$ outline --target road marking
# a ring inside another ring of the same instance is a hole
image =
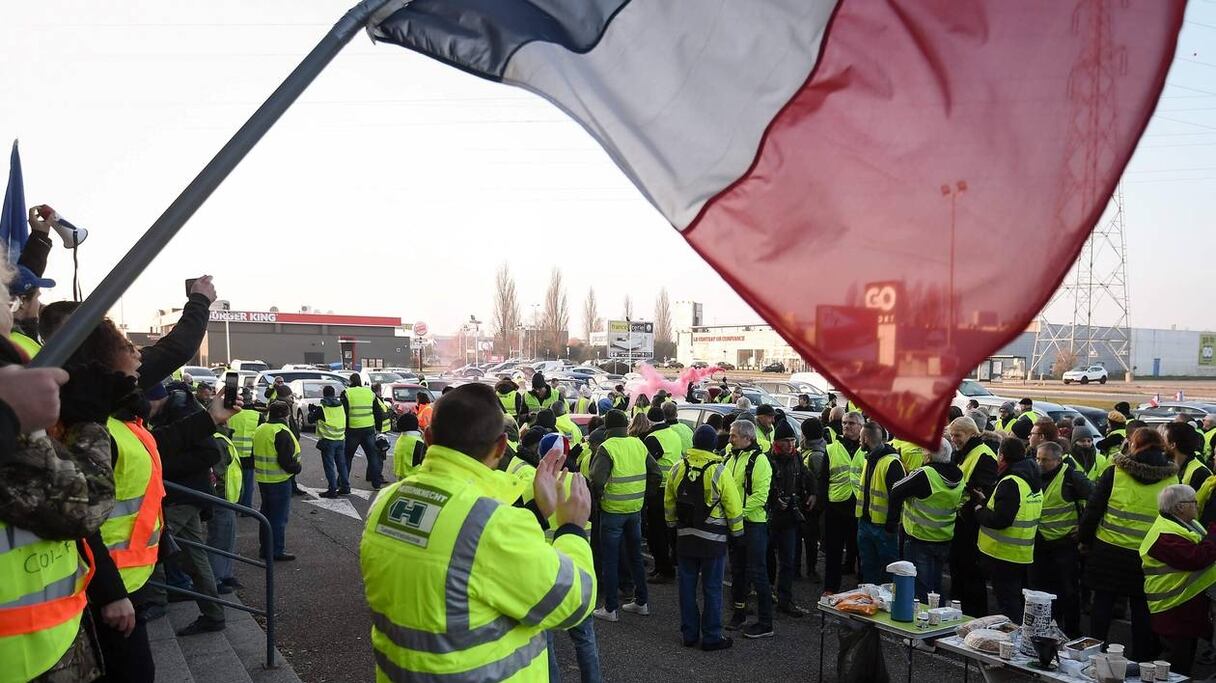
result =
[[[300,488],[306,492],[309,497],[301,502],[344,515],[356,520],[363,521],[361,516],[350,501],[344,498],[337,498],[331,499],[318,497],[319,492],[323,490],[301,485]]]

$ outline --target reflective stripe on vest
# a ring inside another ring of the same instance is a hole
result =
[[[931,542],[944,542],[952,539],[958,511],[961,505],[964,487],[961,481],[952,487],[948,486],[940,473],[930,467],[922,467],[919,471],[923,472],[930,484],[931,492],[925,499],[905,498],[902,510],[901,524],[906,534],[919,540]]]
[[[987,444],[981,443],[966,454],[960,466],[964,475],[964,482],[969,482],[972,474],[982,457],[991,457],[994,463],[998,460],[995,455]]]
[[[601,508],[607,512],[617,514],[627,514],[640,511],[643,505],[646,489],[646,460],[648,453],[642,441],[634,437],[610,437],[603,442],[603,447],[612,462],[612,469],[601,500]]]
[[[1178,570],[1161,562],[1148,553],[1162,534],[1179,536],[1195,544],[1202,542],[1206,535],[1206,530],[1200,523],[1193,521],[1189,527],[1160,515],[1150,528],[1139,548],[1144,576],[1144,589],[1150,612],[1156,614],[1178,606],[1192,599],[1216,583],[1216,565],[1193,571]]]
[[[482,537],[495,512],[504,506],[496,500],[480,496],[470,487],[449,494],[446,477],[428,476],[425,471],[418,478],[394,484],[376,499],[370,512],[360,552],[368,601],[372,614],[372,639],[378,680],[447,683],[508,680],[522,672],[530,680],[547,680],[546,637],[536,627],[566,602],[580,602],[573,615],[554,629],[565,630],[581,622],[595,603],[595,579],[568,556],[559,553],[556,575],[543,597],[518,620],[501,614],[475,626],[470,596]],[[402,601],[413,585],[407,573],[396,570],[422,558],[418,547],[396,536],[390,521],[417,508],[420,500],[443,500],[442,506],[423,505],[422,509],[438,516],[429,520],[425,554],[447,565],[442,597]],[[434,629],[417,628],[416,624],[436,624]],[[538,580],[534,575],[519,580]]]
[[[662,448],[662,455],[657,461],[661,474],[660,485],[665,486],[671,470],[680,459],[682,455],[683,442],[678,432],[669,426],[653,431],[651,434],[659,443]]]
[[[1148,485],[1142,484],[1116,466],[1110,498],[1097,532],[1098,539],[1110,544],[1130,550],[1137,550],[1148,531],[1157,518],[1157,497],[1162,490],[1176,482],[1170,477]]]
[[[373,396],[374,403],[380,407],[383,417],[381,422],[379,431],[382,433],[387,433],[392,431],[392,419],[390,413],[379,396]]]
[[[44,673],[60,660],[75,640],[80,627],[81,616],[87,603],[85,590],[93,574],[93,559],[88,544],[82,544],[86,552],[81,556],[76,540],[45,540],[30,532],[0,523],[0,660],[5,668],[0,679],[19,681],[31,680]]]
[[[226,435],[216,432],[213,436],[224,445],[229,456],[229,461],[224,471],[223,479],[224,491],[224,496],[227,501],[235,503],[239,500],[243,482],[243,476],[235,445]]]
[[[118,457],[114,467],[116,504],[101,527],[102,539],[123,579],[127,592],[131,593],[142,587],[151,575],[158,558],[158,549],[162,523],[162,503],[164,492],[160,457],[153,437],[138,422],[122,422],[111,418],[107,420],[107,428],[118,451]]]
[[[837,441],[829,444],[826,449],[829,482],[828,487],[828,494],[829,502],[842,502],[848,500],[853,494],[851,457],[841,443]]]
[[[345,437],[346,419],[345,411],[341,405],[332,406],[320,405],[323,415],[321,420],[316,425],[318,438],[333,441],[344,441]]]
[[[298,441],[287,425],[280,423],[264,423],[258,427],[254,435],[254,447],[253,452],[254,458],[255,480],[260,483],[279,483],[287,480],[292,476],[280,467],[278,460],[278,454],[275,442],[278,432],[285,432],[290,436],[294,446],[293,458],[298,462],[301,449]]]
[[[516,418],[518,414],[516,403],[517,402],[518,392],[514,390],[504,394],[502,393],[497,394],[506,414]]]
[[[1033,564],[1035,536],[1043,505],[1043,496],[1041,492],[1031,492],[1029,484],[1019,477],[1007,475],[997,485],[998,489],[1004,481],[1012,480],[1016,484],[1019,495],[1019,505],[1017,515],[1009,528],[997,529],[981,526],[979,530],[978,546],[981,552],[994,558],[1017,564]],[[988,510],[995,510],[995,493],[989,500],[987,506]]]
[[[398,479],[402,479],[416,471],[418,465],[413,462],[416,445],[423,442],[422,438],[416,434],[402,433],[394,445],[393,457],[394,461],[394,474]]]
[[[721,478],[726,469],[723,462],[715,460],[708,462],[702,476],[710,472],[707,489],[705,493],[708,513],[706,519],[694,526],[687,526],[677,523],[676,534],[679,554],[693,557],[712,557],[720,555],[724,550],[729,536],[731,524],[740,524],[743,518],[727,519],[721,501]],[[686,457],[678,471],[679,477],[671,482],[677,488],[689,474],[690,466]]]
[[[1047,541],[1057,540],[1068,535],[1077,529],[1079,520],[1078,502],[1065,500],[1062,495],[1063,484],[1073,466],[1067,463],[1062,463],[1056,475],[1043,492],[1043,503],[1042,514],[1038,528],[1039,534]]]
[[[231,439],[237,450],[240,457],[245,458],[251,457],[253,444],[253,433],[257,429],[260,415],[255,411],[246,408],[229,419],[228,426],[233,432]]]
[[[32,360],[41,349],[41,345],[33,339],[19,332],[13,331],[10,335],[9,340],[20,349]]]
[[[345,391],[349,410],[349,428],[354,429],[370,428],[375,426],[373,409],[374,395],[368,387],[350,387]]]
[[[1179,481],[1181,483],[1189,485],[1196,471],[1201,469],[1206,471],[1204,479],[1211,475],[1210,470],[1203,464],[1199,458],[1195,457],[1191,457],[1187,462],[1185,468],[1180,472]]]
[[[864,460],[861,469],[861,488],[855,506],[855,516],[859,519],[863,517],[865,503],[864,483],[868,480],[870,484],[869,516],[872,523],[881,525],[886,523],[888,515],[888,495],[886,480],[887,471],[893,462],[899,462],[898,454],[890,453],[880,457],[871,474],[868,460]]]

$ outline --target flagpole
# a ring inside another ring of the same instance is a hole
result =
[[[169,206],[100,283],[33,359],[31,366],[42,367],[62,366],[128,288],[237,165],[374,14],[391,0],[362,0],[345,14]]]

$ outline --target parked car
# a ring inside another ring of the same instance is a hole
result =
[[[209,368],[198,366],[182,366],[181,373],[190,375],[196,387],[201,384],[205,384],[209,385],[214,389],[218,390],[222,380]]]
[[[265,403],[265,392],[271,385],[276,377],[282,377],[285,383],[289,384],[294,381],[307,379],[316,380],[329,380],[338,382],[344,388],[349,386],[349,375],[331,372],[311,370],[288,371],[276,370],[271,370],[258,373],[253,383],[252,391],[255,403]]]
[[[736,369],[735,365],[725,361],[720,362],[716,363],[716,367],[725,370],[730,370],[732,371]]]
[[[1104,385],[1107,381],[1108,377],[1108,371],[1101,365],[1090,365],[1077,367],[1067,371],[1063,375],[1063,383],[1067,385],[1073,382],[1077,382],[1083,384],[1089,384],[1092,380]]]
[[[608,373],[622,375],[631,371],[631,369],[628,363],[624,361],[614,360],[608,360],[606,361],[601,361],[599,367],[604,371]]]
[[[1104,435],[1108,427],[1108,411],[1090,406],[1074,405],[1065,406],[1076,411],[1082,415]]]
[[[990,416],[996,416],[1001,405],[1008,401],[1017,401],[1013,399],[994,395],[982,384],[976,380],[964,379],[956,390],[956,395],[952,401],[953,405],[965,410],[968,403],[973,399],[977,401],[981,407],[985,408]]]
[[[675,359],[667,359],[662,365],[663,368],[674,369],[683,369],[684,365]]]
[[[824,392],[836,392],[836,390],[829,380],[820,373],[813,371],[806,371],[791,374],[789,378],[789,382],[798,382],[808,384],[815,387]]]
[[[229,363],[228,368],[232,370],[242,370],[258,372],[266,371],[270,369],[266,362],[258,360],[247,361],[234,359]]]
[[[444,374],[448,377],[466,379],[478,379],[485,375],[486,371],[480,368],[471,366],[465,366]]]
[[[782,362],[775,361],[768,364],[763,367],[762,372],[767,373],[778,373],[782,374],[786,373],[786,368]]]
[[[1201,421],[1207,413],[1216,413],[1216,404],[1191,401],[1166,401],[1154,406],[1150,404],[1141,404],[1134,413],[1137,418],[1149,424],[1158,424],[1173,421],[1178,414],[1185,415],[1189,421]]]
[[[436,396],[430,389],[414,383],[393,383],[384,388],[387,394],[386,398],[391,399],[391,409],[397,416],[409,412],[416,412],[417,406],[417,398],[419,394],[426,394],[433,401]]]
[[[1088,427],[1097,430],[1097,426],[1093,423],[1082,413],[1070,407],[1046,401],[1035,399],[1033,407],[1036,413],[1050,417],[1052,421],[1057,423],[1062,419],[1074,420],[1078,417],[1084,418]]]
[[[363,386],[369,387],[373,384],[386,384],[404,381],[404,378],[399,374],[395,372],[381,369],[363,369],[354,374],[359,374]]]
[[[729,404],[701,404],[679,403],[677,407],[677,419],[695,431],[700,426],[705,424],[710,414],[716,413],[724,416],[736,413],[736,408]],[[791,411],[786,411],[786,418],[797,436],[801,434],[800,427],[802,420],[812,415],[811,413],[798,413]],[[754,408],[748,411],[754,415]]]
[[[324,387],[333,386],[336,394],[340,394],[345,388],[341,383],[333,380],[317,380],[305,379],[303,380],[295,380],[287,383],[293,393],[295,410],[295,416],[301,430],[315,429],[315,421],[310,420],[310,406],[319,405],[323,395]]]
[[[691,367],[697,369],[704,369],[709,367],[709,363],[705,361],[701,360],[694,360],[690,366]]]

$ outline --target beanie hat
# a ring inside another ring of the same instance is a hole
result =
[[[774,439],[778,440],[785,439],[795,439],[796,435],[788,420],[782,420],[776,424],[774,432]]]
[[[1011,430],[1014,435],[1019,439],[1024,440],[1028,440],[1030,433],[1033,428],[1032,422],[1028,419],[1019,419],[1014,424]]]
[[[1074,427],[1072,432],[1070,441],[1074,444],[1079,440],[1084,438],[1097,439],[1099,436],[1091,428],[1086,425],[1079,425]]]
[[[628,427],[628,418],[624,412],[620,410],[613,409],[607,412],[605,416],[605,428],[610,429],[616,429]]]
[[[288,417],[290,410],[288,403],[284,401],[276,400],[270,403],[268,407],[268,415],[270,418],[279,419]]]
[[[698,427],[693,437],[693,447],[702,450],[712,451],[716,448],[718,439],[716,430],[711,426],[706,424]]]
[[[1014,412],[1015,405],[1013,401],[1005,401],[1000,405],[1000,410],[1010,413]]]
[[[411,412],[406,412],[399,417],[397,421],[397,430],[400,432],[415,431],[419,431],[419,423],[417,415]]]
[[[548,409],[543,409],[537,412],[534,422],[537,426],[547,427],[550,431],[556,429],[556,418],[554,412]]]
[[[988,422],[989,417],[987,412],[981,409],[967,411],[966,416],[973,420],[979,429],[984,430]]]
[[[646,418],[655,423],[661,423],[665,421],[665,419],[661,405],[652,405],[646,413]]]
[[[819,418],[815,417],[805,419],[801,424],[801,429],[804,439],[809,440],[818,440],[823,438],[823,428],[822,423]]]
[[[1131,410],[1130,405],[1127,401],[1122,401],[1114,404],[1114,410],[1119,412],[1129,419],[1131,416]]]
[[[164,385],[157,383],[145,390],[145,398],[150,401],[160,400],[167,398],[168,393]]]
[[[757,416],[765,415],[766,416],[771,416],[775,415],[775,411],[772,405],[767,404],[763,404],[758,406],[755,412]]]
[[[1110,422],[1116,422],[1121,424],[1125,424],[1127,420],[1126,416],[1121,412],[1117,410],[1113,410],[1108,413],[1107,417]]]
[[[1019,405],[1029,406],[1033,406],[1033,400],[1027,397],[1025,397],[1017,401]]]
[[[541,372],[537,372],[532,375],[531,381],[531,385],[533,389],[538,389],[546,384],[545,378]]]
[[[600,414],[605,415],[612,409],[612,400],[608,398],[601,398],[597,403],[597,409]]]
[[[754,424],[756,423],[755,416],[748,412],[742,412],[734,416],[735,421],[741,420],[751,422]]]

